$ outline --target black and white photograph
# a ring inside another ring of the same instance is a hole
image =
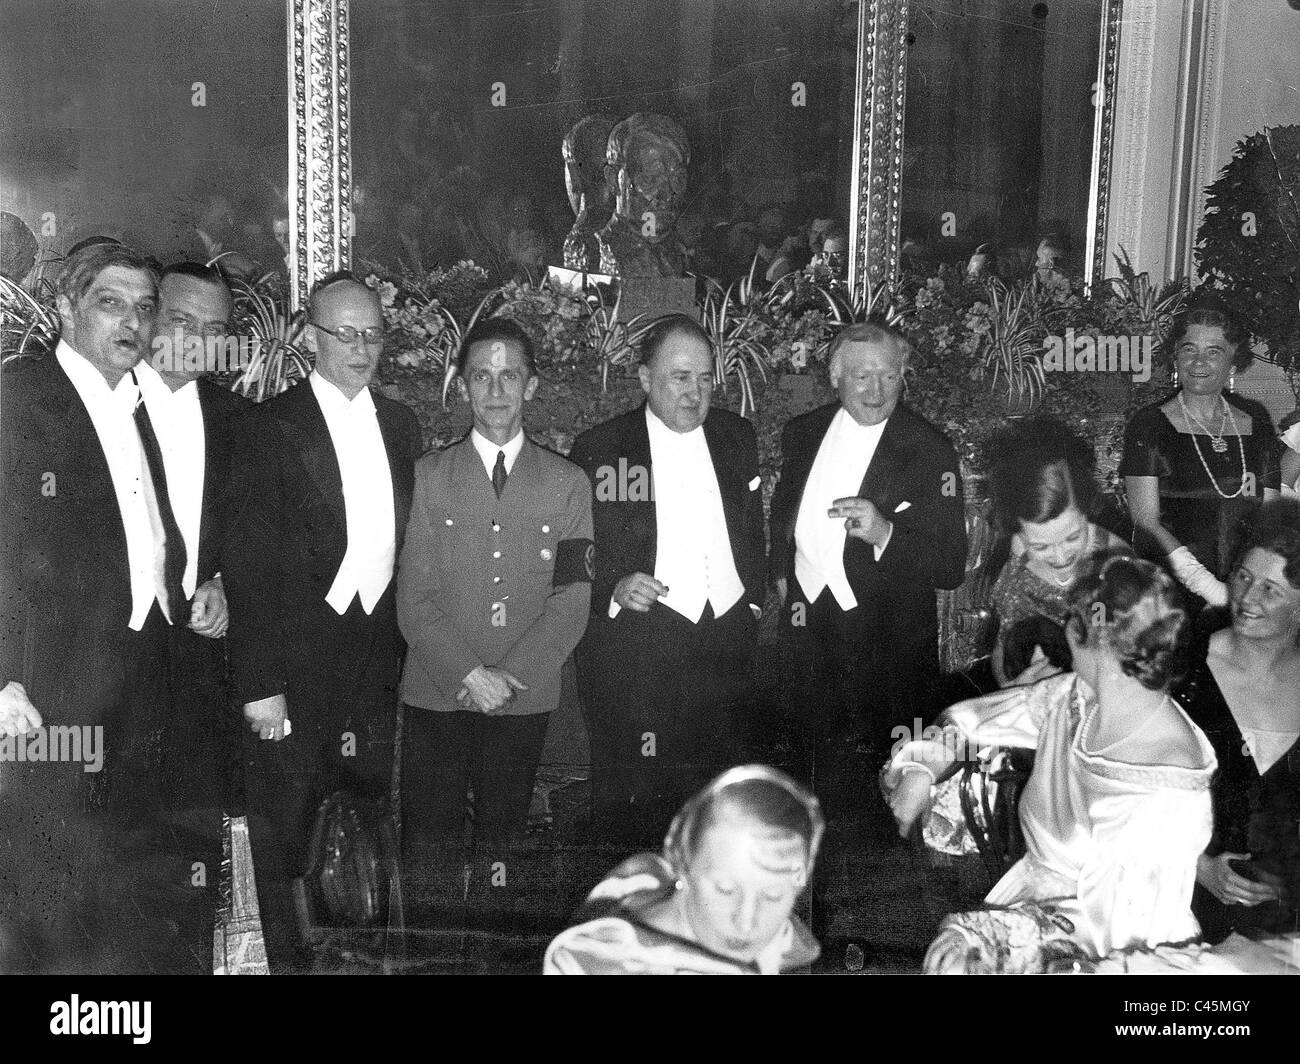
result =
[[[149,1042],[149,1003],[130,975],[1300,975],[1300,0],[0,0],[0,974],[34,975],[47,1033]],[[1121,1042],[1166,1037],[1249,1043],[1266,1028],[1250,983],[1110,981],[1093,1032]],[[983,983],[956,997],[1015,1039],[1015,1000]],[[193,1009],[242,993],[166,982]],[[917,1015],[943,999],[907,990]]]

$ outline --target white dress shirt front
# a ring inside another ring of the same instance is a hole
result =
[[[471,441],[485,467],[489,480],[495,467],[498,453],[504,451],[504,463],[507,476],[512,472],[514,463],[522,449],[525,437],[522,429],[509,441],[503,445],[494,444],[475,429],[470,434]]]
[[[100,371],[64,341],[59,340],[55,356],[75,388],[91,419],[107,462],[125,534],[133,611],[127,624],[134,631],[141,631],[154,600],[165,604],[165,595],[159,595],[158,561],[161,544],[155,537],[154,522],[151,518],[144,479],[147,474],[143,449],[134,420],[134,409],[140,397],[139,389],[128,372],[112,390]]]
[[[872,426],[861,426],[845,409],[841,408],[835,414],[819,448],[805,486],[795,526],[795,575],[809,603],[814,602],[825,588],[829,587],[840,608],[846,611],[858,606],[857,599],[846,577],[843,560],[847,536],[844,520],[827,517],[827,513],[836,499],[856,497],[888,421]],[[873,547],[876,559],[880,560],[884,545]]]
[[[716,474],[702,426],[686,434],[673,431],[646,406],[646,417],[650,443],[653,486],[656,514],[657,544],[654,577],[670,589],[659,601],[695,624],[700,620],[706,602],[711,604],[715,618],[722,616],[743,597],[745,589],[735,565]]]
[[[202,508],[206,469],[206,438],[197,382],[192,380],[173,392],[161,376],[145,359],[134,370],[161,450],[167,481],[169,499],[186,548],[186,565],[181,584],[188,599],[196,593]]]
[[[388,458],[370,389],[364,388],[351,400],[315,370],[308,378],[329,430],[341,474],[346,520],[347,550],[325,601],[341,616],[358,595],[365,613],[370,614],[392,579],[396,554],[395,521],[392,479]]]

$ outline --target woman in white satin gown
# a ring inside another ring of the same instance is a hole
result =
[[[1028,853],[988,893],[985,910],[948,916],[926,959],[927,972],[1028,972],[1050,970],[1057,961],[1095,959],[1117,950],[1193,940],[1200,933],[1190,907],[1198,857],[1211,837],[1210,781],[1217,763],[1207,738],[1165,692],[1180,672],[1190,624],[1174,580],[1152,563],[1114,556],[1091,561],[1071,589],[1067,633],[1075,670],[958,704],[946,711],[943,737],[908,744],[895,757],[886,776],[891,805],[904,833],[927,809],[933,781],[953,770],[964,750],[992,745],[1036,748],[1035,766],[1018,807]]]

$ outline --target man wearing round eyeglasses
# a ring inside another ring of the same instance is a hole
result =
[[[230,645],[233,683],[250,729],[246,777],[251,836],[268,958],[274,970],[293,969],[307,960],[297,941],[291,883],[306,872],[308,836],[321,800],[342,787],[375,799],[386,796],[391,776],[400,638],[396,622],[394,568],[411,503],[415,461],[422,449],[419,425],[411,411],[370,388],[382,349],[382,312],[375,292],[343,273],[318,281],[309,299],[305,344],[315,356],[315,369],[307,381],[253,410],[241,431],[232,480],[230,528],[223,568],[231,618]]]

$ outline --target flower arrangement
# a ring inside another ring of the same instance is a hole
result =
[[[556,364],[579,362],[591,356],[587,321],[592,313],[587,300],[543,279],[540,283],[509,281],[499,291],[501,304],[495,314],[513,319],[532,335],[538,348],[538,362],[542,368]]]

